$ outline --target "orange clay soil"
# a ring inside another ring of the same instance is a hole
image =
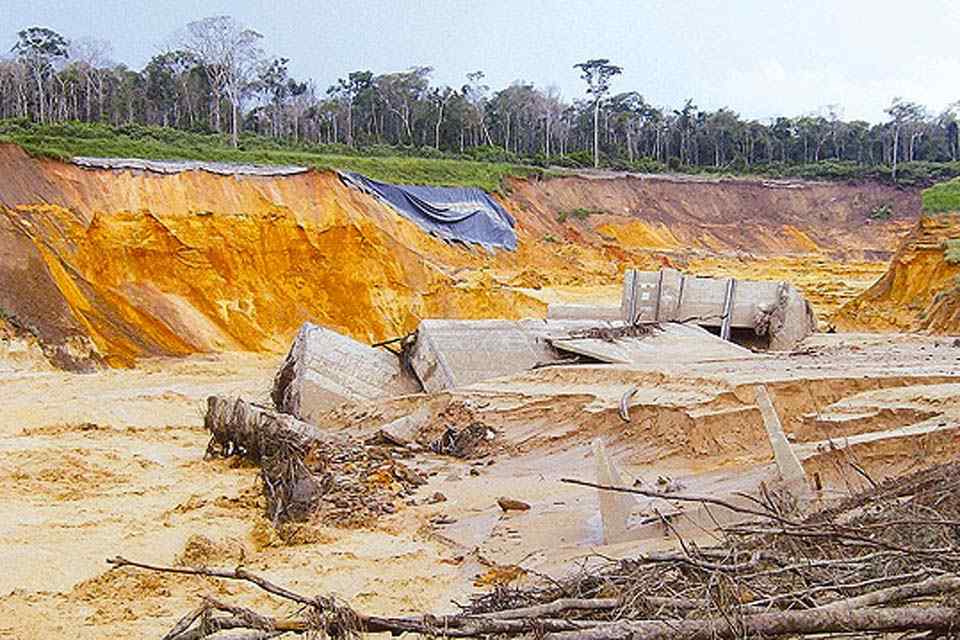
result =
[[[883,277],[867,290],[841,308],[834,320],[837,327],[845,330],[930,331],[937,333],[954,333],[960,331],[960,290],[957,278],[960,274],[960,265],[946,261],[946,241],[960,238],[960,213],[922,217],[910,233],[905,237]]]
[[[283,350],[300,323],[309,318],[367,342],[403,335],[425,317],[536,317],[545,314],[545,301],[590,299],[616,303],[623,270],[629,266],[656,268],[664,263],[703,273],[795,280],[825,315],[857,293],[879,274],[898,237],[918,216],[919,194],[875,185],[773,183],[629,177],[508,180],[502,202],[518,219],[518,251],[492,254],[438,241],[371,197],[344,186],[334,173],[313,171],[286,177],[222,176],[196,170],[170,175],[124,170],[86,169],[67,163],[31,158],[15,145],[0,146],[0,319],[12,319],[22,333],[38,338],[51,364],[78,368],[99,360],[114,366],[131,366],[139,357],[237,350],[272,352]],[[888,204],[898,213],[891,221],[871,222],[867,213],[880,204]]]

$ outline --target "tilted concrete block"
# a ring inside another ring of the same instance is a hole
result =
[[[323,412],[344,401],[360,401],[416,393],[422,389],[413,376],[405,373],[398,357],[390,352],[368,346],[320,325],[305,323],[300,329],[287,356],[275,377],[272,398],[278,411],[292,415],[310,423]]]

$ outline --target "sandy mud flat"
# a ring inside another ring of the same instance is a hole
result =
[[[649,525],[633,542],[603,546],[596,491],[560,483],[561,476],[595,480],[592,442],[601,439],[626,476],[653,484],[662,475],[694,492],[722,495],[755,488],[775,471],[752,388],[765,383],[808,472],[822,476],[824,501],[862,485],[863,478],[850,470],[852,461],[877,479],[950,458],[960,449],[960,351],[949,338],[839,334],[813,336],[792,354],[703,363],[692,372],[653,362],[648,370],[610,366],[553,367],[434,395],[345,406],[325,418],[325,429],[370,435],[384,422],[426,402],[436,420],[478,420],[497,432],[496,446],[476,459],[462,460],[425,452],[410,460],[429,481],[394,514],[363,527],[345,528],[319,522],[283,542],[264,518],[257,468],[228,460],[205,459],[204,401],[210,394],[235,395],[265,402],[279,358],[240,354],[145,360],[138,368],[79,375],[52,370],[0,373],[4,410],[0,418],[0,563],[0,637],[158,638],[203,594],[223,595],[266,611],[285,611],[248,587],[201,578],[161,576],[108,569],[104,559],[117,554],[150,562],[244,566],[308,593],[335,593],[360,610],[388,614],[453,611],[474,592],[524,577],[525,571],[556,572],[597,550],[611,556],[673,545],[669,536]],[[503,513],[495,500],[504,495],[531,504],[530,511]],[[635,385],[628,423],[617,414],[620,396]],[[433,503],[426,499],[439,491],[447,500]]]

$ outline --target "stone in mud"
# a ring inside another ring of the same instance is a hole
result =
[[[430,416],[429,408],[425,405],[413,413],[395,420],[381,427],[379,434],[382,439],[397,446],[406,447],[416,444],[416,439],[420,430],[426,423]]]
[[[499,497],[497,503],[504,512],[515,511],[526,511],[530,509],[530,505],[522,501],[506,497]]]

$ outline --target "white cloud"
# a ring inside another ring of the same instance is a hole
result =
[[[879,68],[875,77],[852,77],[841,70],[842,65],[788,69],[777,59],[764,60],[747,69],[732,69],[707,94],[714,106],[729,105],[740,110],[744,116],[761,118],[817,112],[827,105],[839,105],[845,118],[878,122],[887,119],[883,111],[895,96],[922,103],[935,113],[960,97],[953,80],[960,77],[960,60],[947,58],[918,58],[912,64],[900,65],[888,75]]]

